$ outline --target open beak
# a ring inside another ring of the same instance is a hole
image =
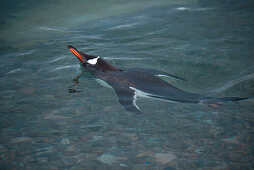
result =
[[[81,63],[84,63],[85,62],[81,55],[80,54],[78,50],[70,45],[68,45],[68,49],[79,59]]]

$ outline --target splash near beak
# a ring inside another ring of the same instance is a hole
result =
[[[82,63],[86,62],[84,60],[79,53],[79,51],[75,49],[75,48],[69,45],[68,44],[68,49],[82,62]]]

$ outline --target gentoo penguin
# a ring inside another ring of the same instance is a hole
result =
[[[219,105],[223,105],[222,101],[237,101],[246,99],[248,98],[232,97],[218,98],[212,97],[208,97],[201,95],[188,92],[185,91],[173,86],[159,77],[164,76],[172,78],[178,80],[184,80],[183,78],[173,75],[169,74],[165,72],[152,69],[134,68],[123,70],[119,68],[113,66],[99,56],[95,56],[86,54],[69,45],[68,48],[79,60],[83,68],[88,71],[97,78],[104,81],[113,88],[115,92],[119,99],[119,103],[124,106],[127,111],[138,113],[142,113],[136,103],[137,97],[146,97],[165,100],[175,102],[188,103],[205,104],[211,107],[218,107]]]

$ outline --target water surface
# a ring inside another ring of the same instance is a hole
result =
[[[1,29],[0,92],[0,135],[0,169],[141,169],[251,169],[253,165],[253,118],[254,75],[253,44],[254,17],[253,2],[209,3],[205,1],[158,1],[154,2],[136,1],[121,2],[112,0],[107,3],[96,1],[77,1],[74,5],[71,1],[34,3],[29,1],[6,3],[1,13]],[[79,86],[74,87],[81,93],[69,93],[68,88],[73,82],[74,78],[81,73],[79,62],[66,47],[70,44],[89,54],[99,55],[120,68],[144,67],[160,70],[183,77],[187,82],[164,79],[180,88],[191,92],[220,97],[225,96],[249,97],[250,99],[239,102],[229,103],[217,109],[212,109],[203,105],[171,103],[148,99],[139,99],[137,103],[143,113],[139,115],[127,112],[119,103],[113,90],[101,86],[90,74],[82,73]]]

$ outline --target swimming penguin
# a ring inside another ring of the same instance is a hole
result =
[[[69,45],[68,48],[79,60],[83,68],[88,71],[97,78],[104,81],[113,88],[115,92],[119,99],[119,103],[124,106],[127,111],[138,113],[142,113],[136,103],[137,97],[144,97],[153,98],[175,102],[188,103],[205,104],[211,107],[218,107],[219,105],[223,105],[222,101],[237,101],[246,99],[248,98],[232,97],[218,98],[212,97],[208,97],[184,91],[178,88],[173,86],[167,82],[161,79],[162,76],[172,78],[178,80],[186,80],[182,78],[174,75],[169,74],[165,72],[152,69],[134,68],[123,70],[119,68],[113,66],[99,56],[95,56],[86,54]]]

